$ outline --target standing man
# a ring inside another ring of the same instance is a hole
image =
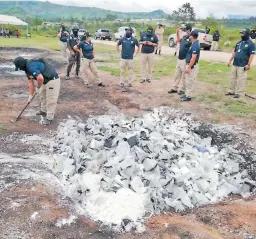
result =
[[[211,51],[217,51],[219,46],[220,34],[218,30],[216,30],[213,35],[213,40],[211,48]]]
[[[200,43],[198,40],[198,32],[194,31],[192,31],[190,35],[191,46],[188,51],[186,58],[186,62],[185,79],[185,94],[181,96],[181,101],[184,102],[190,101],[192,100],[192,96],[194,89],[195,82],[198,74],[198,63],[200,55]]]
[[[192,24],[186,24],[183,30],[185,30],[186,34],[182,39],[181,36],[180,28],[177,28],[176,32],[177,36],[177,44],[180,44],[180,46],[177,63],[176,67],[176,71],[175,75],[174,82],[172,89],[167,93],[172,94],[177,93],[180,95],[184,95],[185,93],[185,79],[186,61],[186,57],[188,52],[191,45],[191,43],[189,39],[191,32],[192,28]]]
[[[40,104],[40,111],[36,114],[45,117],[43,123],[45,125],[51,124],[54,118],[57,102],[59,96],[60,86],[60,79],[57,72],[55,70],[51,65],[47,63],[42,59],[37,59],[27,60],[21,57],[17,57],[14,61],[15,67],[16,65],[16,70],[20,70],[25,71],[29,81],[29,97],[28,101],[30,102],[35,92],[39,92]],[[37,82],[37,86],[35,89],[34,80],[38,81]]]
[[[59,38],[60,42],[59,41],[60,47],[60,49],[62,53],[65,60],[67,59],[67,43],[69,34],[68,33],[66,30],[64,25],[61,25],[60,31],[59,32],[57,36]]]
[[[123,88],[125,84],[125,72],[127,67],[128,69],[128,87],[132,87],[132,83],[134,75],[133,72],[133,63],[134,63],[133,59],[135,50],[135,46],[137,46],[136,54],[138,54],[140,50],[139,44],[137,39],[132,36],[132,32],[133,32],[132,28],[128,28],[124,37],[120,39],[118,43],[117,44],[117,51],[120,52],[120,44],[122,47],[121,59],[120,70],[120,84],[121,88]]]
[[[79,30],[78,26],[74,25],[72,27],[72,34],[68,37],[67,46],[70,52],[69,61],[68,68],[67,66],[67,71],[66,80],[69,80],[70,78],[70,73],[72,68],[76,63],[76,75],[77,79],[79,77],[79,73],[81,62],[81,60],[80,53],[74,50],[74,46],[75,46],[80,43],[79,37],[78,34]]]
[[[229,62],[228,64],[229,68],[233,60],[233,66],[231,70],[230,77],[230,87],[228,93],[225,95],[232,96],[235,98],[240,98],[240,96],[245,93],[244,92],[245,84],[247,76],[247,73],[250,69],[251,64],[253,60],[255,52],[255,45],[250,39],[250,30],[248,29],[242,29],[244,30],[240,31],[241,37],[241,41],[239,41],[236,45]]]
[[[141,81],[139,82],[144,83],[147,81],[149,83],[151,83],[152,74],[153,70],[154,60],[154,53],[155,49],[158,45],[158,39],[156,35],[153,31],[153,29],[150,25],[150,27],[148,27],[147,32],[141,34],[140,45],[142,45],[141,50]],[[146,68],[148,65],[147,74],[144,72],[146,72]]]
[[[256,40],[256,27],[254,27],[251,31],[251,32],[250,36],[254,44]]]
[[[164,39],[164,29],[162,24],[160,23],[159,22],[157,29],[156,27],[155,33],[158,39],[158,47],[156,49],[155,54],[157,54],[159,50],[159,56],[160,54],[161,56],[161,52]]]
[[[84,78],[84,84],[88,89],[89,87],[88,77],[89,69],[93,74],[96,79],[97,79],[99,88],[100,87],[104,87],[105,86],[102,82],[99,76],[96,64],[95,59],[94,47],[89,38],[89,33],[87,32],[82,38],[80,43],[74,47],[74,50],[78,52],[83,57],[82,60],[82,65],[84,73],[85,73]]]

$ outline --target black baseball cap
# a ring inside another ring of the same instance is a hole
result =
[[[188,23],[186,25],[185,23],[185,28],[186,30],[190,30],[191,32],[192,28],[192,25]]]
[[[198,32],[197,31],[193,31],[190,33],[190,37],[191,36],[197,39],[198,37]]]
[[[147,28],[147,32],[153,32],[154,31],[152,26],[150,26]]]
[[[242,36],[249,36],[251,32],[250,31],[248,28],[244,28],[246,29],[242,29],[240,32]]]

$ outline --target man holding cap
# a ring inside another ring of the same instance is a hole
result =
[[[147,32],[146,32],[141,35],[140,44],[142,45],[141,52],[141,83],[145,83],[146,82],[151,83],[152,74],[153,70],[154,58],[154,53],[155,49],[158,45],[158,39],[156,35],[153,31],[153,29],[150,25],[150,27],[148,27]],[[146,68],[148,66],[147,74],[144,72],[146,72]]]
[[[185,79],[185,94],[181,95],[181,101],[184,102],[190,101],[192,100],[192,96],[194,89],[195,82],[198,74],[198,63],[200,55],[200,43],[198,40],[198,32],[194,31],[192,31],[189,38],[191,42],[191,45],[188,51],[186,58],[186,62]]]
[[[164,39],[164,28],[162,23],[158,23],[158,27],[156,28],[155,33],[158,39],[158,46],[155,52],[155,54],[157,54],[159,50],[159,55],[161,55],[161,52]]]
[[[191,45],[191,43],[189,39],[191,31],[192,31],[192,26],[191,24],[187,24],[183,27],[180,28],[187,33],[186,34],[181,40],[180,33],[180,29],[179,27],[176,31],[177,37],[177,43],[180,43],[180,47],[177,64],[176,67],[176,71],[174,80],[174,84],[171,90],[167,92],[170,94],[177,93],[182,96],[185,92],[185,79],[186,61],[186,57],[188,52]]]
[[[228,93],[225,95],[229,96],[233,96],[235,98],[240,98],[241,94],[245,94],[244,93],[245,84],[247,76],[247,73],[249,70],[254,57],[255,51],[255,45],[250,39],[250,30],[248,29],[242,29],[244,30],[240,31],[241,37],[241,41],[239,41],[236,45],[229,62],[228,65],[230,67],[233,60],[233,66],[231,70],[230,77],[230,87]]]

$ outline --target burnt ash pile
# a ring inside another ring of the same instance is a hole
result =
[[[79,204],[92,219],[101,221],[106,224],[119,224],[119,221],[104,220],[104,217],[97,217],[96,212],[92,213],[92,204],[95,206],[102,203],[97,197],[92,197],[92,194],[103,193],[117,194],[123,189],[128,190],[144,199],[142,212],[156,214],[169,210],[182,211],[208,204],[217,203],[232,194],[240,195],[244,197],[249,196],[255,186],[253,167],[248,167],[248,160],[256,158],[252,149],[247,158],[239,147],[240,140],[231,134],[225,126],[219,128],[194,122],[189,117],[169,108],[159,108],[139,118],[127,118],[123,115],[90,117],[85,124],[78,120],[70,119],[60,124],[55,142],[52,147],[53,151],[58,155],[54,167],[54,171],[63,181],[66,187],[66,194]],[[121,219],[136,221],[127,214]],[[132,198],[125,198],[127,204]],[[138,220],[140,220],[141,214],[137,214]],[[103,211],[108,208],[101,207]],[[118,203],[113,201],[112,205]],[[135,208],[130,208],[131,212]]]

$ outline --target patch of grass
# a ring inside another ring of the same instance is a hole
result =
[[[48,37],[35,35],[34,37],[26,39],[27,38],[19,38],[19,39],[12,37],[14,38],[1,38],[0,41],[0,46],[5,47],[41,47],[52,50],[59,50],[59,42],[57,38],[58,37]]]
[[[7,129],[4,125],[0,124],[0,133],[3,133],[7,131]]]
[[[239,100],[227,99],[223,101],[224,107],[230,112],[237,116],[246,116],[250,115],[252,116],[256,116],[256,102],[252,102],[243,100]]]
[[[115,53],[118,54],[116,50],[116,46],[108,45],[97,43],[95,43],[94,46],[95,53],[106,53],[111,54]]]
[[[116,76],[120,76],[120,70],[118,68],[108,67],[110,66],[106,66],[100,65],[102,66],[98,66],[98,70],[99,69],[103,71],[106,71],[111,73],[111,75]]]

